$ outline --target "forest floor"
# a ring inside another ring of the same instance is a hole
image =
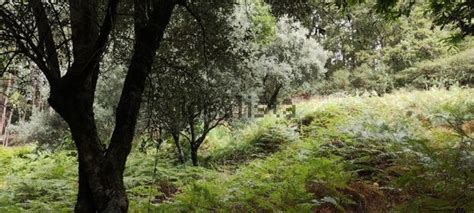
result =
[[[175,162],[173,146],[167,142],[157,151],[139,139],[128,161],[125,180],[129,195],[131,212],[271,212],[275,211],[298,212],[383,212],[391,211],[410,212],[474,212],[474,89],[453,88],[449,90],[437,89],[426,91],[400,91],[380,97],[361,96],[333,97],[305,101],[297,104],[295,117],[289,118],[268,115],[262,118],[233,125],[220,127],[211,132],[200,152],[202,166],[179,165]],[[73,207],[77,188],[76,153],[72,150],[39,150],[33,145],[14,147],[0,148],[0,212],[70,212]]]

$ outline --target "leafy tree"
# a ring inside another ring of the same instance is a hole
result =
[[[389,19],[395,19],[404,16],[409,16],[417,2],[415,1],[389,0],[363,1],[342,0],[326,1],[302,0],[297,1],[287,0],[264,0],[273,7],[274,13],[280,16],[286,14],[296,17],[307,26],[318,25],[318,18],[329,15],[334,14],[326,9],[333,7],[338,9],[339,13],[350,10],[358,5],[362,5],[384,16]],[[451,1],[433,0],[429,0],[422,3],[427,6],[425,11],[433,17],[433,24],[440,27],[450,27],[454,29],[458,29],[461,37],[474,34],[474,24],[472,21],[474,11],[472,1],[470,0]],[[324,28],[316,27],[320,31],[324,31]]]
[[[206,2],[189,8],[201,15],[198,20],[200,24],[196,25],[187,21],[193,16],[185,10],[177,10],[171,26],[168,31],[158,55],[158,60],[150,77],[150,94],[146,95],[149,109],[152,119],[172,136],[175,143],[180,161],[184,161],[183,151],[179,142],[182,135],[189,144],[192,164],[198,166],[198,150],[209,132],[230,116],[237,103],[237,98],[245,89],[244,83],[247,69],[239,69],[243,63],[243,51],[232,49],[233,45],[232,29],[226,14],[232,12],[233,7],[221,8],[215,12],[212,8],[202,12],[198,8],[206,8]],[[211,34],[207,32],[221,32],[218,34]],[[190,34],[190,32],[198,32],[198,34]]]
[[[277,22],[276,35],[274,39],[269,45],[262,47],[261,53],[252,65],[252,67],[261,77],[262,81],[263,93],[261,99],[267,105],[269,109],[275,109],[277,103],[277,99],[280,93],[293,91],[306,83],[309,83],[322,76],[326,71],[324,66],[328,57],[328,54],[315,39],[306,37],[309,31],[298,22],[294,22],[287,17],[283,17]]]

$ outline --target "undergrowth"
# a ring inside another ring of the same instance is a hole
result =
[[[398,92],[380,97],[361,96],[353,97],[331,97],[315,99],[298,104],[296,117],[288,119],[270,115],[257,120],[218,128],[210,134],[201,151],[203,158],[203,167],[173,164],[172,155],[163,155],[151,148],[145,151],[134,150],[128,160],[125,182],[129,195],[131,212],[272,212],[276,211],[293,212],[466,212],[474,211],[474,151],[473,147],[474,127],[474,89],[451,88],[450,90],[434,89],[428,91]],[[32,146],[0,148],[0,212],[57,212],[72,211],[77,188],[75,152],[69,151],[44,152],[40,153]],[[155,168],[155,156],[159,159]]]

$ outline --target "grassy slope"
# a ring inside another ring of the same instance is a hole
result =
[[[219,128],[210,135],[202,152],[204,167],[176,166],[166,162],[171,160],[161,156],[153,179],[154,151],[150,149],[148,154],[133,152],[128,163],[125,181],[129,190],[132,212],[157,211],[186,211],[253,212],[272,211],[307,212],[316,210],[324,212],[343,211],[380,212],[387,209],[421,211],[446,211],[451,212],[457,208],[463,208],[470,211],[474,210],[474,162],[472,142],[474,123],[474,89],[454,89],[417,92],[400,92],[382,97],[337,97],[311,100],[297,105],[297,118],[287,119],[269,116],[233,129]],[[76,187],[74,152],[33,153],[32,147],[0,148],[0,212],[13,212],[29,210],[42,211],[70,211],[73,205]]]

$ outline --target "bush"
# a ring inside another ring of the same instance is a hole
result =
[[[351,74],[351,83],[352,87],[358,90],[374,91],[378,93],[378,94],[382,94],[391,91],[392,87],[392,79],[390,75],[381,69],[376,69],[372,68],[366,64],[362,64],[362,65],[356,68]]]
[[[431,61],[424,61],[413,67],[402,71],[397,75],[395,76],[396,80],[396,87],[402,87],[409,86],[414,88],[423,89],[429,88],[434,86],[443,87],[448,87],[454,85],[459,85],[474,86],[474,47],[452,56]]]
[[[16,139],[20,143],[29,143],[34,142],[38,143],[39,148],[51,148],[55,149],[61,147],[67,148],[72,146],[72,141],[68,127],[65,121],[56,113],[51,113],[47,111],[34,111],[29,121],[24,121],[17,124],[9,127],[10,131],[17,135]]]
[[[339,92],[346,92],[353,93],[363,91],[374,91],[379,94],[383,94],[389,92],[393,89],[393,77],[387,73],[385,69],[379,68],[375,69],[366,64],[362,64],[362,65],[358,67],[351,71],[345,70],[344,69],[335,71],[329,78],[328,80],[319,81],[314,83],[314,88],[310,92],[317,94],[325,94],[323,95]]]

